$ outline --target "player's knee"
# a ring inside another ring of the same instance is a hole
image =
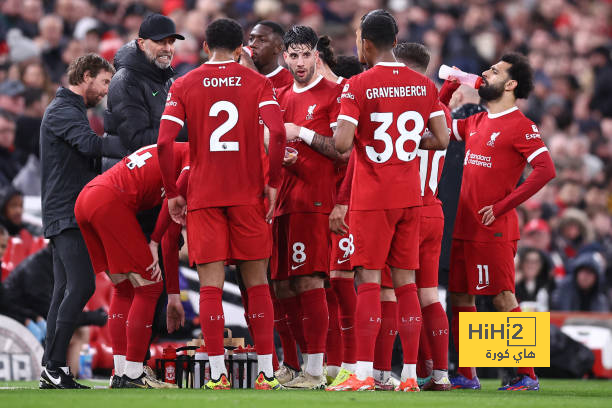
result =
[[[355,276],[355,282],[357,286],[361,285],[363,283],[374,283],[381,284],[381,272],[374,270],[369,270],[362,268],[357,268]]]
[[[381,292],[380,297],[381,302],[393,302],[397,301],[394,289],[388,288],[381,288]]]
[[[417,292],[419,299],[420,304],[422,308],[426,307],[439,301],[438,294],[438,287],[431,287],[429,288],[419,288]]]
[[[514,294],[510,291],[503,291],[493,297],[493,304],[497,311],[504,312],[508,312],[517,307],[518,303]]]
[[[466,307],[475,306],[475,299],[474,295],[472,295],[465,293],[450,293],[450,297],[451,305],[456,306],[462,307]]]
[[[391,268],[391,275],[394,287],[399,288],[405,285],[411,284],[415,284],[415,270],[408,270],[395,268]]]
[[[303,293],[310,290],[322,288],[324,287],[324,280],[317,276],[300,276],[293,279],[292,283],[294,290],[298,293]]]

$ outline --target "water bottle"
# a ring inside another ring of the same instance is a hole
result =
[[[79,378],[84,379],[91,379],[93,375],[92,374],[92,366],[93,354],[90,346],[87,344],[83,346],[83,347],[80,353],[79,362]]]
[[[457,68],[454,68],[443,64],[440,68],[438,75],[440,79],[446,80],[450,76],[457,78],[460,83],[477,89],[481,86],[482,82],[482,78],[478,75],[467,73]]]
[[[176,361],[165,361],[165,369],[163,375],[164,382],[170,383],[172,384],[176,384]],[[162,355],[162,359],[167,360],[176,360],[177,357],[175,349],[171,347],[167,347],[163,349]]]

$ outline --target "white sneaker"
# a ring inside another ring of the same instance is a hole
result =
[[[299,373],[299,372],[283,364],[274,374],[274,375],[279,382],[279,383],[283,385],[291,381],[297,377],[298,377]]]
[[[326,378],[324,375],[318,376],[313,376],[305,372],[301,372],[299,376],[284,385],[286,388],[299,389],[308,389],[313,390],[324,389],[326,385]]]

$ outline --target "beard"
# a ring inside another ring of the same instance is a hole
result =
[[[148,50],[147,50],[145,46],[144,52],[147,59],[150,63],[154,64],[157,68],[162,69],[166,69],[170,67],[173,56],[171,53],[163,52],[157,53],[159,54],[154,54]],[[161,61],[158,59],[164,56],[168,56],[168,61]]]
[[[487,101],[492,101],[498,99],[503,95],[505,83],[501,83],[494,85],[486,82],[478,88],[478,92],[479,96],[483,99]]]
[[[102,95],[94,89],[92,85],[89,85],[85,92],[85,96],[84,98],[85,104],[87,108],[92,108],[96,106],[101,101],[104,96],[105,95]]]
[[[304,77],[301,77],[297,76],[296,72],[292,68],[288,67],[290,71],[293,76],[295,81],[301,84],[308,84],[312,79],[316,71],[316,65],[313,65],[310,69],[306,70],[306,73]]]

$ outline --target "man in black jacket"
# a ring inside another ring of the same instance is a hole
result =
[[[174,72],[171,63],[174,53],[174,43],[176,39],[184,40],[184,37],[176,33],[175,25],[170,18],[157,14],[152,14],[145,19],[140,27],[139,38],[124,45],[116,54],[114,64],[117,71],[110,84],[108,95],[108,109],[105,115],[105,131],[110,134],[119,136],[128,154],[140,148],[157,142],[159,126]]]
[[[121,157],[121,150],[114,138],[99,138],[91,128],[87,116],[87,109],[98,104],[107,93],[110,81],[115,70],[107,61],[95,54],[88,54],[75,59],[68,68],[69,88],[59,88],[54,99],[45,112],[41,126],[42,203],[43,235],[50,240],[53,255],[54,287],[51,305],[48,315],[47,342],[43,359],[44,370],[41,375],[40,388],[84,388],[75,382],[66,365],[66,352],[76,325],[77,317],[95,290],[95,278],[87,250],[74,215],[74,206],[78,195],[84,186],[99,173],[99,160],[102,156]]]

